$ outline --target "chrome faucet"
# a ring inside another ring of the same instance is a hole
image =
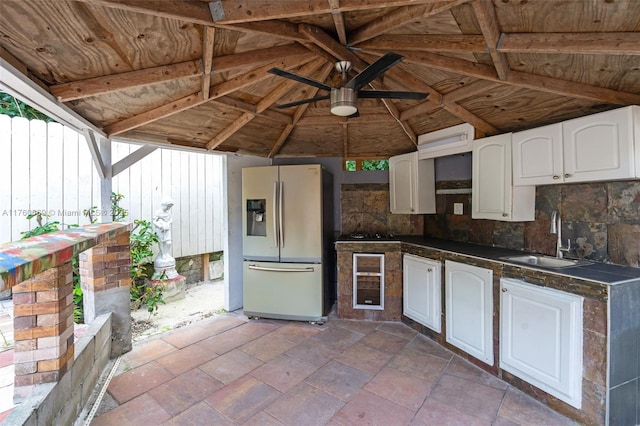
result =
[[[551,217],[550,234],[557,234],[556,253],[556,258],[563,258],[563,254],[566,252],[567,253],[570,251],[571,247],[570,239],[567,239],[568,243],[567,247],[562,247],[562,240],[561,231],[562,225],[561,216],[558,211],[553,211]]]

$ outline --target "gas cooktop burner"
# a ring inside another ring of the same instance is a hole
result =
[[[369,240],[389,240],[394,238],[393,234],[387,233],[371,233],[359,232],[355,232],[350,234],[345,235],[342,237],[346,239]]]

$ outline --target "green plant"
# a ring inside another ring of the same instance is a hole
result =
[[[122,208],[119,203],[124,197],[124,195],[118,193],[112,192],[110,199],[111,201],[111,209],[112,221],[115,222],[123,221],[128,214],[126,209]]]
[[[146,287],[144,296],[143,297],[143,302],[146,307],[149,314],[149,320],[152,315],[156,315],[158,310],[159,304],[166,304],[163,297],[163,288],[165,284],[163,280],[154,285]]]
[[[0,92],[0,113],[12,117],[23,117],[31,120],[33,119],[42,120],[46,122],[54,122],[56,121],[32,107],[17,99],[8,93]]]
[[[57,221],[49,222],[50,215],[40,212],[36,212],[30,214],[26,216],[26,219],[30,220],[35,218],[38,224],[37,226],[28,231],[21,232],[21,239],[25,239],[30,237],[35,236],[41,235],[60,230],[59,226],[57,226],[61,223]],[[43,218],[48,219],[43,225]]]
[[[83,211],[83,215],[89,218],[91,224],[97,223],[99,211],[97,206],[93,206],[89,209],[84,209]]]

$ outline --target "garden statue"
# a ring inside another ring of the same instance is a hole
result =
[[[155,271],[153,279],[171,279],[176,278],[178,274],[175,268],[176,265],[175,260],[171,255],[171,228],[172,222],[171,209],[173,205],[173,201],[166,196],[162,201],[161,206],[154,215],[152,224],[158,238],[158,243],[159,253],[154,262],[154,267]]]

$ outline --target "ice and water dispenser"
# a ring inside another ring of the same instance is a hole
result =
[[[247,224],[246,228],[248,236],[266,236],[266,199],[248,199],[246,206],[246,216]]]

